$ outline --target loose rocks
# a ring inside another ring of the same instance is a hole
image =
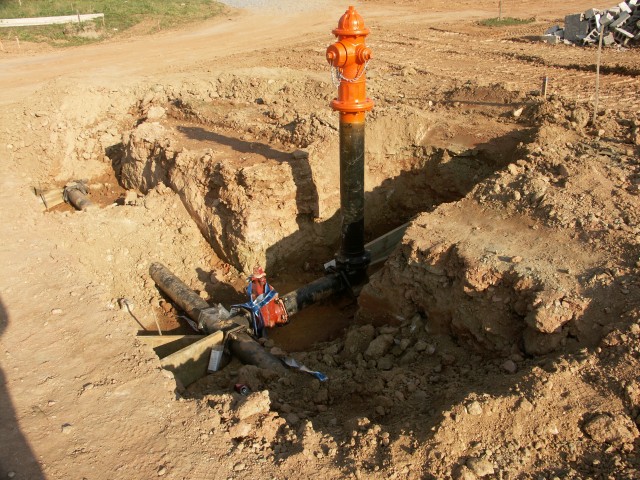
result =
[[[481,406],[479,402],[477,401],[473,401],[472,403],[467,406],[467,411],[470,415],[479,416],[477,415],[482,415],[483,411]]]
[[[259,391],[261,392],[256,392],[247,397],[246,401],[239,406],[236,413],[237,417],[241,420],[247,419],[252,416],[260,414],[265,415],[269,412],[271,405],[269,394],[267,391]]]
[[[506,371],[508,373],[512,374],[516,373],[517,369],[517,365],[516,364],[513,360],[509,359],[502,364],[502,369]]]
[[[472,458],[467,461],[467,466],[477,477],[482,477],[494,474],[494,468],[492,464],[488,460],[480,458]]]
[[[597,442],[615,445],[620,445],[633,442],[638,436],[638,430],[635,424],[626,415],[622,414],[599,413],[585,423],[583,429],[587,435]]]
[[[359,353],[363,354],[367,349],[375,336],[375,328],[371,325],[366,325],[361,327],[349,330],[345,339],[343,351],[343,356],[346,358],[355,358]]]
[[[389,334],[385,334],[379,336],[372,341],[370,343],[368,347],[365,352],[365,357],[372,359],[378,359],[386,354],[393,344],[394,343],[394,339],[393,335]]]

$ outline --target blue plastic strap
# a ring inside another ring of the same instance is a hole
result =
[[[249,279],[246,291],[248,298],[247,303],[232,305],[232,308],[241,308],[248,311],[251,315],[252,319],[254,333],[256,336],[260,336],[264,327],[264,323],[262,318],[261,309],[274,299],[277,294],[276,290],[271,288],[269,284],[265,282],[265,292],[262,297],[258,302],[254,301],[252,297],[252,281]]]
[[[324,382],[328,380],[328,377],[324,374],[318,371],[313,371],[303,365],[298,363],[295,359],[290,357],[282,358],[283,363],[288,366],[309,374],[317,378],[319,381]]]

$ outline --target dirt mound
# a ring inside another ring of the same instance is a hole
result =
[[[531,230],[524,220],[501,218],[494,213],[485,213],[469,202],[463,202],[455,205],[442,207],[430,214],[423,214],[413,221],[405,236],[403,244],[387,262],[381,272],[375,274],[359,299],[361,318],[378,317],[386,310],[385,320],[393,322],[397,318],[409,318],[419,312],[428,317],[430,331],[451,333],[459,340],[480,351],[493,350],[507,355],[511,353],[545,354],[564,344],[568,332],[574,338],[579,335],[575,325],[580,323],[589,301],[581,296],[578,278],[594,267],[597,257],[584,254],[577,243],[571,244],[566,237],[539,229]],[[564,251],[550,250],[550,245],[560,245]],[[559,258],[571,259],[558,266]]]
[[[522,100],[522,96],[517,92],[507,90],[502,84],[488,85],[490,86],[474,84],[473,82],[468,82],[463,85],[456,87],[444,94],[444,98],[452,102],[468,103],[476,105],[496,105],[513,104]]]

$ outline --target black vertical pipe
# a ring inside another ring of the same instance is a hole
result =
[[[365,122],[344,122],[341,116],[340,129],[340,185],[342,224],[341,237],[341,247],[336,259],[338,268],[344,272],[351,283],[361,283],[366,277],[366,269],[370,260],[370,254],[365,250],[364,231],[364,146]]]

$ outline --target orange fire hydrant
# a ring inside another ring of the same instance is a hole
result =
[[[341,121],[354,122],[364,122],[364,112],[371,110],[374,104],[372,100],[366,97],[366,82],[365,73],[367,64],[372,56],[371,49],[365,45],[365,40],[370,31],[365,25],[363,19],[352,5],[338,21],[338,27],[331,32],[338,37],[338,41],[327,48],[326,55],[327,60],[337,72],[337,78],[340,82],[338,92],[338,97],[331,102],[331,107],[341,113]]]
[[[363,19],[351,5],[338,22],[338,27],[331,32],[338,37],[338,41],[327,48],[326,57],[332,68],[334,81],[339,81],[338,90],[338,97],[331,102],[331,107],[340,112],[340,182],[342,225],[341,249],[336,256],[336,264],[339,270],[345,273],[352,283],[361,283],[366,276],[366,270],[370,261],[370,254],[364,249],[364,147],[365,113],[373,108],[374,102],[366,96],[366,81],[365,74],[367,65],[372,56],[372,52],[365,44],[366,36],[371,32],[365,26]]]

